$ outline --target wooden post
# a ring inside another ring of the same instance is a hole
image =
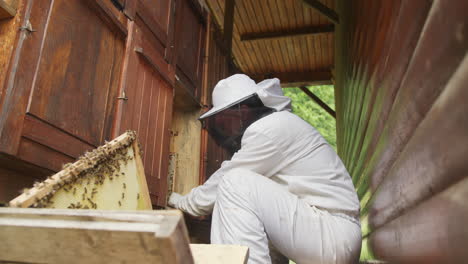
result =
[[[319,105],[328,113],[335,118],[336,118],[336,114],[334,110],[332,109],[324,102],[318,97],[310,91],[307,87],[303,86],[299,88],[305,93]]]

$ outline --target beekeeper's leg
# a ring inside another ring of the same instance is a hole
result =
[[[265,177],[247,170],[235,169],[225,175],[219,186],[217,198],[213,213],[211,236],[211,243],[216,244],[234,244],[245,245],[249,247],[249,263],[271,263],[268,248],[268,238],[282,254],[299,263],[350,263],[358,257],[360,244],[360,226],[311,207],[276,183]]]

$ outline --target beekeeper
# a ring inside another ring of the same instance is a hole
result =
[[[359,202],[351,179],[342,162],[333,149],[313,127],[291,112],[291,99],[284,96],[278,79],[268,79],[257,84],[246,75],[236,74],[218,82],[213,91],[212,98],[213,108],[200,117],[208,131],[220,144],[234,152],[231,160],[223,162],[221,166],[204,184],[193,189],[185,196],[175,193],[170,196],[169,205],[195,216],[200,216],[212,213],[211,243],[244,245],[249,247],[249,263],[271,263],[268,246],[268,241],[285,256],[297,263],[358,263],[361,244],[361,233],[359,219]]]

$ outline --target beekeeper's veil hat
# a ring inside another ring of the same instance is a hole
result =
[[[283,94],[279,79],[275,78],[271,79],[267,79],[257,84],[245,74],[236,74],[219,81],[214,88],[212,95],[213,108],[199,117],[199,119],[203,119],[218,113],[251,97],[256,94],[265,106],[273,109],[276,111],[283,111],[285,110],[290,111],[291,107],[291,99]]]

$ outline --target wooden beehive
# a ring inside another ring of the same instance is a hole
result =
[[[22,194],[10,202],[11,207],[67,208],[74,209],[96,209],[121,210],[152,209],[139,148],[135,132],[129,131],[90,152],[86,153],[73,164],[66,164],[61,171],[41,182],[35,183],[33,188],[24,190]]]

